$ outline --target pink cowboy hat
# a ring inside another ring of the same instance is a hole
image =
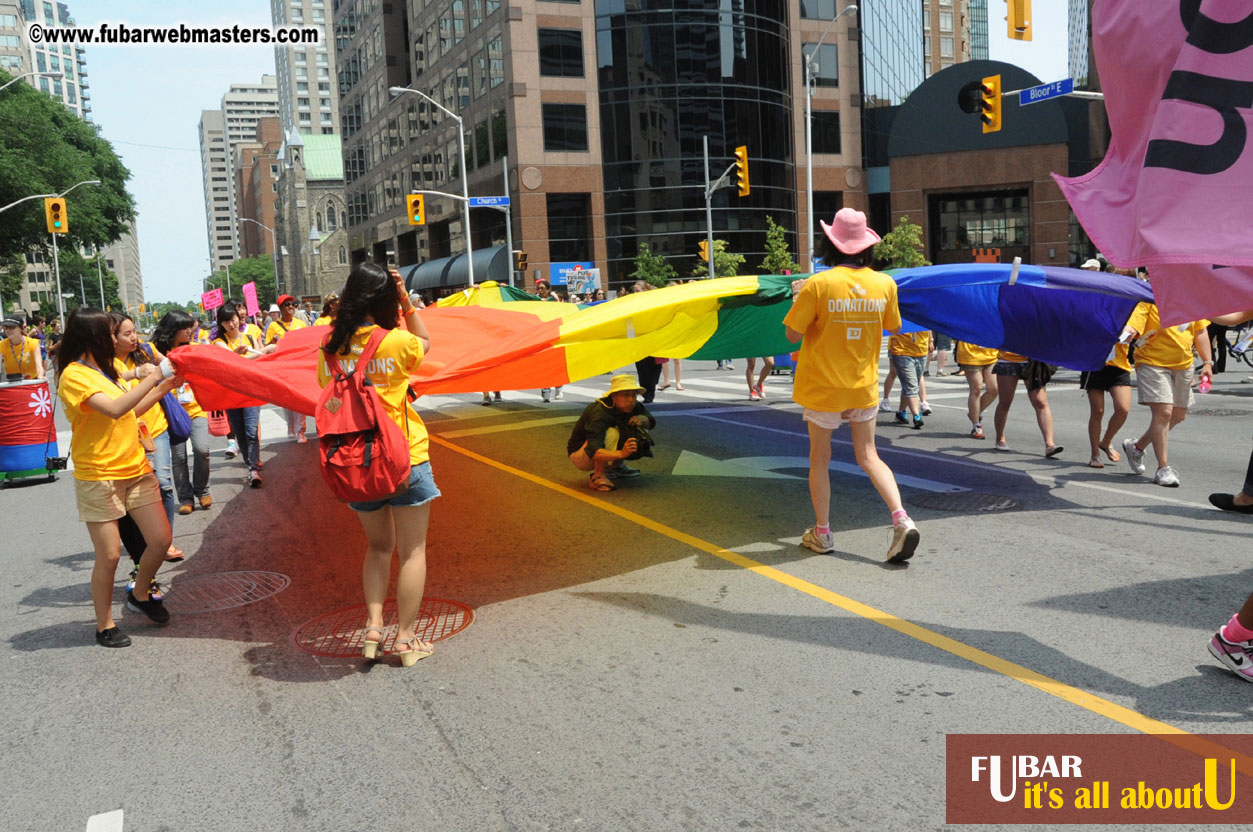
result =
[[[820,220],[820,224],[826,236],[839,251],[846,254],[856,254],[880,242],[882,238],[867,226],[865,213],[849,208],[842,208],[835,215],[831,224]]]

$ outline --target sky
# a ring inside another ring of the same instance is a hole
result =
[[[202,109],[217,109],[230,83],[256,81],[264,74],[275,73],[273,46],[192,47],[91,45],[85,55],[93,107],[92,117],[133,175],[128,185],[137,205],[140,258],[148,301],[185,301],[199,295],[202,278],[209,272],[207,234],[199,150],[198,125]],[[264,0],[216,0],[212,3],[166,0],[158,3],[134,0],[67,0],[79,26],[93,26],[103,22],[166,27],[183,21],[189,25],[269,25],[269,3]],[[990,58],[1020,65],[1045,82],[1067,77],[1067,4],[1057,0],[1036,0],[1033,42],[1010,41],[1006,33],[1004,0],[989,0]]]

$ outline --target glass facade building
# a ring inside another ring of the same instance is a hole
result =
[[[971,60],[989,60],[988,0],[969,0],[969,30],[970,56]]]
[[[709,136],[710,178],[715,180],[732,163],[735,146],[747,145],[752,193],[740,198],[734,187],[718,190],[713,197],[714,237],[728,241],[730,250],[747,256],[749,269],[764,255],[767,214],[786,228],[797,228],[788,12],[785,0],[689,0],[596,0],[596,41],[607,260],[610,281],[626,280],[641,242],[668,258],[694,255],[705,235],[703,138]]]
[[[917,0],[869,0],[859,5],[858,15],[861,23],[862,75],[863,106],[867,108],[898,105],[925,80],[923,5]]]
[[[1075,79],[1076,87],[1081,88],[1086,86],[1089,73],[1089,18],[1088,14],[1089,4],[1088,0],[1069,0],[1068,29],[1068,66],[1070,77]]]

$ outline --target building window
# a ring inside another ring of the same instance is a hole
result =
[[[837,154],[841,152],[840,119],[840,111],[820,111],[816,110],[812,112],[813,122],[812,126],[813,144],[813,149],[815,153]]]
[[[814,54],[814,44],[804,44],[803,52],[807,59],[812,56],[817,66],[813,76],[814,87],[838,87],[838,51],[835,44],[823,44]]]
[[[835,0],[800,0],[801,17],[804,19],[812,19],[829,20],[835,15]]]
[[[326,214],[327,226],[327,230],[330,232],[336,231],[337,227],[336,211],[333,201],[329,203]]]
[[[951,37],[941,37],[940,41],[941,57],[952,58],[954,53],[954,39]]]
[[[495,113],[492,118],[492,129],[493,159],[498,160],[508,154],[506,113],[503,109]]]
[[[1029,201],[1026,190],[971,194],[934,195],[930,197],[931,237],[933,251],[950,251],[977,248],[1025,247],[1030,245]]]
[[[548,29],[540,28],[538,34],[541,76],[556,77],[584,77],[584,62],[581,29]]]
[[[940,12],[939,16],[940,20],[940,29],[944,32],[953,32],[953,12]]]
[[[545,151],[588,151],[588,143],[585,105],[574,104],[543,103],[542,110]]]
[[[588,261],[591,256],[590,225],[590,195],[586,193],[550,193],[546,195],[549,238],[549,258],[554,262]]]
[[[347,254],[345,246],[340,246],[338,250],[338,261],[340,265],[345,265],[347,262]]]

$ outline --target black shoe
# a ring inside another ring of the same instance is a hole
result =
[[[908,424],[908,419],[907,419],[904,411],[895,411],[895,421],[900,424]]]
[[[102,631],[96,631],[96,643],[102,646],[112,648],[121,648],[130,646],[132,642],[128,636],[121,632],[119,628],[115,626]]]
[[[912,427],[916,430],[920,430],[924,426],[924,422],[920,415],[913,418]]]
[[[133,592],[127,591],[127,606],[129,610],[142,613],[155,622],[161,624],[167,623],[170,617],[161,600],[152,599],[141,601],[135,598]]]
[[[1210,503],[1221,510],[1249,515],[1253,515],[1253,505],[1236,505],[1234,502],[1234,495],[1223,493],[1215,493],[1208,496]]]

